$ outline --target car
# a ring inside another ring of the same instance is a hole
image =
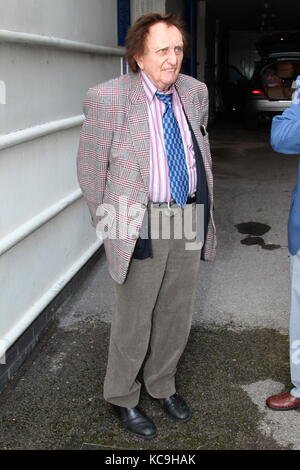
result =
[[[255,128],[263,118],[270,117],[283,112],[286,108],[290,106],[296,86],[296,79],[300,72],[300,47],[299,32],[295,33],[287,32],[271,34],[263,38],[255,45],[262,58],[257,62],[245,96],[244,117],[244,121],[247,128]]]
[[[291,105],[291,101],[296,87],[296,78],[300,73],[300,53],[293,53],[281,52],[270,54],[258,63],[256,67],[248,88],[245,102],[244,117],[246,127],[256,127],[260,119],[266,117],[271,117],[282,112]]]

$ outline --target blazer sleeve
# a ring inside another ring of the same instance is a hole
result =
[[[77,173],[79,184],[90,211],[93,226],[96,227],[101,217],[97,215],[97,207],[102,204],[106,182],[112,132],[109,125],[110,121],[109,117],[104,105],[101,102],[99,95],[94,89],[90,89],[84,101],[83,110],[86,117],[80,132],[80,136],[79,147],[77,157]]]
[[[206,129],[208,123],[209,109],[209,99],[207,86],[204,83],[204,88],[201,93],[202,95],[202,99],[200,102],[200,106],[202,110],[202,121],[204,122],[200,123],[205,126]]]
[[[207,129],[209,114],[209,95],[207,85],[201,82],[201,87],[198,94],[198,100],[199,104],[198,105],[200,109],[200,129],[204,139],[203,142],[204,142],[206,151],[205,154],[211,169],[212,167],[212,160],[210,147],[209,142]]]
[[[271,145],[275,151],[286,154],[300,154],[300,118],[299,89],[299,84],[296,93],[298,97],[293,100],[293,104],[280,115],[273,118],[271,132]],[[300,82],[298,76],[297,83],[298,85]]]

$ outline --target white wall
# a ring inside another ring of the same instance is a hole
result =
[[[0,281],[1,288],[0,303],[0,356],[30,324],[42,310],[64,286],[100,245],[90,221],[88,210],[82,198],[76,176],[76,159],[80,126],[83,122],[82,103],[88,87],[120,75],[122,49],[117,47],[117,0],[0,0],[0,39],[1,43],[0,66],[0,82],[6,87],[6,97],[0,96]],[[49,42],[49,46],[40,44],[41,39]],[[100,46],[108,46],[113,49],[105,49]]]
[[[25,31],[29,33],[35,33],[43,35],[50,35],[68,39],[102,45],[117,46],[117,37],[116,33],[117,23],[116,7],[117,3],[115,0],[1,0],[0,3],[1,14],[0,18],[1,28],[16,31]]]
[[[58,50],[48,47],[30,46],[15,44],[6,44],[0,54],[0,77],[6,84],[6,105],[0,108],[0,132],[5,133],[26,128],[50,121],[72,116],[82,112],[82,99],[88,87],[120,74],[120,59],[116,57],[94,55],[92,56],[86,53],[66,50]]]
[[[165,14],[166,12],[166,0],[131,0],[131,22],[134,23],[134,21],[144,14],[151,12],[159,13],[161,14]]]

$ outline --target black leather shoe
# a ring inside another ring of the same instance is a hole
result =
[[[138,406],[131,408],[127,408],[113,405],[113,410],[116,415],[125,426],[128,431],[134,434],[139,437],[146,439],[151,439],[157,436],[157,431],[155,425],[145,414]]]
[[[176,393],[169,397],[160,400],[161,405],[162,405],[165,412],[173,418],[180,421],[189,421],[192,415],[191,411],[182,396]]]

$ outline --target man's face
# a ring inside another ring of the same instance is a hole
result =
[[[150,27],[149,32],[146,38],[144,55],[135,58],[141,70],[145,72],[150,79],[157,88],[162,91],[166,91],[177,79],[181,66],[183,58],[183,40],[181,32],[174,26],[159,22]]]

